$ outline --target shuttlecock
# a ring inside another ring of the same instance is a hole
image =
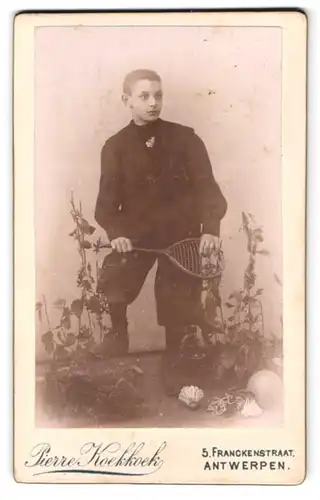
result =
[[[240,413],[242,417],[255,417],[260,416],[263,412],[263,411],[259,406],[254,399],[247,399],[243,406],[243,407]]]

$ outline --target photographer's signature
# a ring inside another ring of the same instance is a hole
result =
[[[141,442],[137,443],[133,442],[124,447],[120,442],[101,443],[89,442],[82,445],[77,456],[61,455],[55,455],[49,443],[39,443],[32,448],[29,459],[25,461],[25,466],[36,470],[35,475],[54,473],[102,474],[106,475],[129,476],[139,476],[148,475],[156,472],[163,466],[164,462],[162,456],[167,444],[165,441],[152,451],[146,452],[146,442]]]

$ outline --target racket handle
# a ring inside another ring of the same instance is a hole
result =
[[[108,242],[102,242],[99,246],[99,248],[106,248],[111,249],[112,247],[111,243],[110,242],[106,243]],[[131,239],[133,245],[134,242],[133,239],[132,241]],[[134,250],[138,248],[133,248]]]
[[[100,245],[99,244],[99,248],[112,248],[111,243],[104,243]]]
[[[100,244],[99,247],[100,249],[104,249],[104,248],[108,249],[112,249],[112,247],[111,243],[102,243],[104,244]],[[135,248],[132,249],[135,250]]]
[[[104,244],[100,244],[99,247],[101,249],[112,249],[112,247],[111,243],[102,243]],[[133,250],[141,250],[136,248],[134,247],[133,247]]]
[[[143,248],[139,247],[133,247],[132,250],[135,251],[139,251],[147,253],[156,253],[160,254],[165,253],[164,251],[156,249]],[[102,243],[104,244],[100,244],[99,247],[100,249],[109,248],[107,249],[112,249],[111,243]]]

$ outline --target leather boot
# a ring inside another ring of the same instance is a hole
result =
[[[112,327],[111,331],[105,335],[104,343],[105,351],[106,355],[113,357],[123,356],[127,354],[129,349],[128,322],[127,321],[126,314],[127,304],[109,304],[109,310]]]

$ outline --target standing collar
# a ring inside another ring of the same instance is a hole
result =
[[[155,122],[151,122],[144,125],[136,125],[132,118],[129,124],[129,125],[135,129],[142,132],[143,131],[152,133],[152,132],[156,131],[162,122],[161,118],[158,118]]]

